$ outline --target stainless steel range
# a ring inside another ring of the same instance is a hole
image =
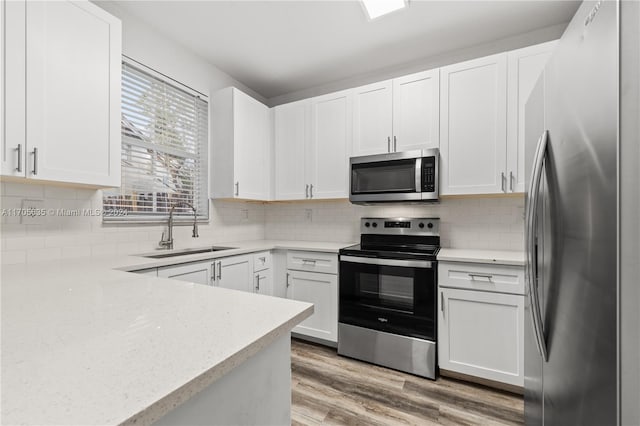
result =
[[[436,354],[437,266],[436,257],[440,247],[439,218],[362,218],[361,223],[361,243],[340,250],[338,353],[343,355],[433,379],[436,377]]]

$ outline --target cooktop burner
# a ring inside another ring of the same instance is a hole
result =
[[[439,218],[361,218],[361,240],[359,244],[341,249],[339,254],[383,258],[435,260],[440,247],[439,224]]]

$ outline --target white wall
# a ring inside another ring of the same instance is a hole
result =
[[[116,4],[106,1],[94,1],[97,5],[122,20],[123,36],[123,54],[208,96],[213,91],[230,86],[235,86],[264,103],[266,100],[256,92],[239,82],[184,46],[167,37],[136,17],[120,9]]]

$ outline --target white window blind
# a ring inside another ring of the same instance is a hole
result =
[[[120,189],[104,191],[103,196],[104,220],[151,221],[167,218],[172,206],[176,205],[174,217],[193,216],[193,211],[182,203],[188,203],[196,207],[199,219],[208,219],[207,170],[208,104],[200,97],[162,79],[141,68],[123,61],[122,73],[122,180]]]

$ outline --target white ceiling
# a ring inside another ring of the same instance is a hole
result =
[[[427,1],[411,0],[408,8],[373,21],[368,21],[359,2],[354,0],[334,1],[141,1],[119,0],[117,5],[198,54],[233,77],[267,98],[326,84],[366,73],[399,65],[451,51],[481,44],[569,21],[579,5],[574,1],[520,1]]]

